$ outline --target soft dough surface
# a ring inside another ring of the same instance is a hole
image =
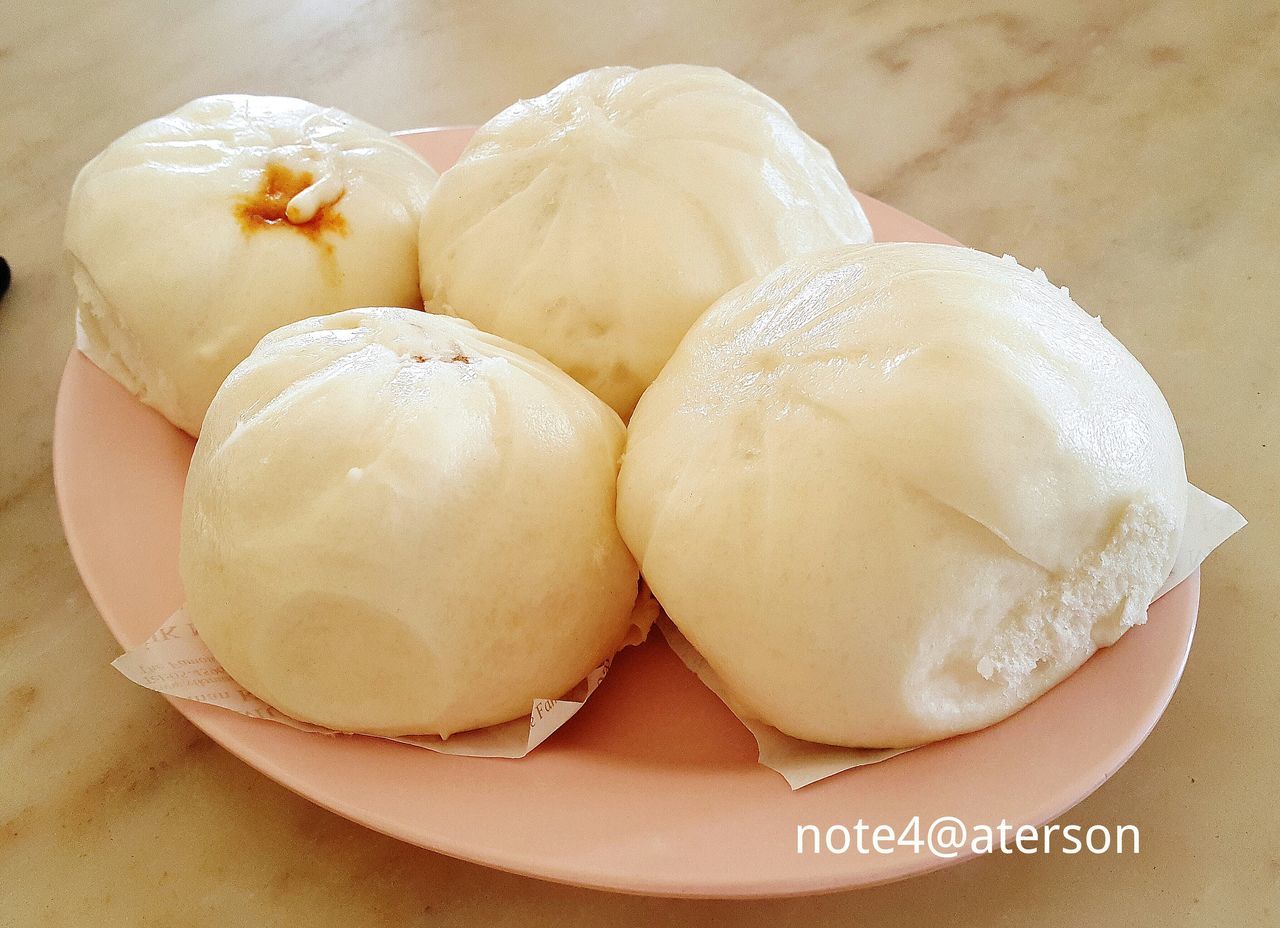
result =
[[[290,98],[223,95],[201,98],[126,133],[85,166],[72,189],[65,236],[78,300],[78,346],[100,367],[183,430],[197,435],[206,409],[224,378],[268,331],[306,317],[366,305],[419,306],[417,240],[421,212],[437,174],[414,153],[386,133],[339,111]]]
[[[615,485],[625,427],[607,406],[536,354],[456,320],[404,309],[360,309],[296,323],[270,334],[226,380],[209,411],[188,476],[183,511],[181,568],[191,620],[228,673],[253,693],[291,716],[344,731],[444,735],[528,715],[534,699],[560,697],[622,643],[636,596],[638,571],[615,526]]]
[[[455,166],[445,173],[424,217],[421,240],[422,290],[428,309],[469,319],[483,328],[534,348],[583,383],[626,418],[694,319],[726,291],[792,257],[815,249],[872,240],[868,222],[826,149],[802,132],[777,102],[718,68],[668,65],[640,70],[616,66],[580,73],[541,97],[516,103],[482,126]]]
[[[1114,337],[1039,273],[976,251],[939,245],[883,244],[840,249],[801,258],[723,297],[688,334],[631,419],[619,491],[620,527],[657,599],[750,713],[796,737],[851,746],[908,746],[987,726],[1026,705],[1145,617],[1147,605],[1171,569],[1185,518],[1186,482],[1180,439],[1169,408],[1150,376]]]

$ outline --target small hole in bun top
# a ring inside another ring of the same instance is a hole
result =
[[[449,363],[459,363],[468,364],[472,361],[468,356],[459,353],[449,358],[438,358],[434,359]],[[431,359],[423,355],[417,354],[411,356],[412,360],[418,363],[425,363]]]

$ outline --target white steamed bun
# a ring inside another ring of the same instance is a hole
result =
[[[827,150],[799,129],[779,103],[722,70],[684,65],[643,68],[609,67],[578,74],[541,97],[512,105],[482,127],[454,167],[445,172],[424,216],[421,238],[422,291],[429,310],[467,318],[481,327],[536,349],[627,417],[695,318],[729,289],[801,253],[842,244],[871,241],[870,226]]]
[[[437,175],[424,161],[389,135],[342,112],[290,98],[225,95],[198,99],[117,139],[82,170],[72,190],[65,236],[78,298],[77,345],[100,367],[183,430],[196,435],[207,407],[222,380],[268,331],[305,317],[365,305],[420,305],[417,281],[417,234],[422,207]]]
[[[607,406],[536,354],[457,320],[402,308],[359,309],[298,322],[269,334],[224,383],[211,406],[191,464],[183,508],[181,568],[191,620],[215,656],[241,685],[290,716],[341,730],[384,734],[448,734],[528,715],[535,699],[561,696],[622,644],[637,591],[637,569],[615,526],[615,481],[625,427]]]
[[[1186,481],[1181,443],[1170,409],[1150,376],[1116,339],[1039,273],[969,249],[935,245],[885,244],[839,249],[798,259],[724,297],[692,328],[633,416],[619,486],[619,526],[658,601],[721,677],[744,711],[798,738],[851,746],[906,747],[987,726],[1032,701],[1145,617],[1148,604],[1171,570],[1186,515]]]

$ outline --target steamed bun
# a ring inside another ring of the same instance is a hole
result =
[[[301,321],[271,333],[225,381],[208,412],[186,484],[181,537],[181,570],[191,620],[221,665],[248,691],[295,718],[342,730],[388,735],[453,733],[529,715],[534,699],[561,696],[622,644],[637,592],[637,569],[615,524],[615,480],[625,427],[607,406],[536,354],[456,320],[402,308],[359,309]]]
[[[1169,408],[1151,377],[1117,340],[1039,273],[973,250],[938,245],[886,244],[839,249],[801,258],[723,297],[690,331],[633,416],[618,490],[621,530],[658,601],[724,681],[742,710],[793,736],[823,743],[873,747],[907,747],[984,727],[1025,706],[1145,617],[1148,604],[1169,574],[1184,526],[1187,488],[1180,438]]]
[[[721,69],[669,64],[641,70],[614,66],[581,73],[540,97],[513,105],[482,126],[455,166],[445,172],[423,218],[420,253],[423,296],[429,310],[462,317],[542,353],[626,417],[696,317],[728,290],[802,252],[872,239],[868,222],[826,149],[802,132],[778,103]]]
[[[340,111],[289,98],[225,95],[202,98],[127,132],[84,167],[72,188],[65,237],[78,297],[77,346],[101,368],[184,431],[198,433],[204,413],[223,379],[269,330],[309,316],[365,305],[420,306],[417,282],[417,232],[423,205],[437,175],[423,160],[387,134]]]

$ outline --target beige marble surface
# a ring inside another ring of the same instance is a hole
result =
[[[1280,9],[1274,3],[958,2],[778,3],[541,3],[225,0],[180,6],[150,0],[92,4],[6,0],[0,20],[0,250],[15,267],[14,289],[0,304],[0,925],[468,925],[723,924],[1259,926],[1280,924],[1280,617],[1275,599],[1280,351]],[[976,246],[1042,265],[1131,347],[1164,388],[1182,428],[1192,479],[1238,506],[1253,522],[1205,565],[1200,629],[1184,681],[1163,721],[1129,765],[1064,820],[1141,825],[1140,857],[997,857],[894,886],[820,898],[747,903],[683,902],[611,896],[498,873],[396,843],[322,811],[267,780],[208,741],[158,697],[131,685],[107,666],[118,651],[80,584],[57,521],[48,459],[55,388],[72,337],[71,294],[59,257],[62,211],[76,169],[115,135],[198,94],[231,90],[296,94],[339,106],[386,127],[475,122],[590,65],[670,61],[721,64],[776,96],[831,150],[853,183]]]

